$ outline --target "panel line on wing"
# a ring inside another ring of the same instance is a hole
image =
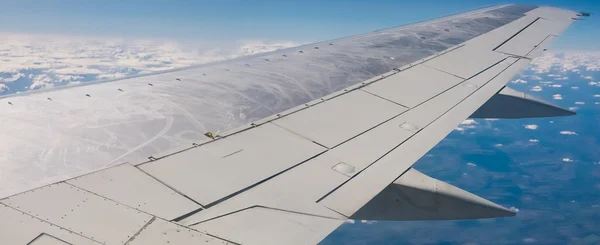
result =
[[[516,33],[514,34],[510,37],[494,48],[492,51],[495,51],[501,47],[515,37],[532,25],[537,22],[540,18],[541,17],[537,17],[537,18],[520,30]]]
[[[375,161],[368,165],[353,176],[345,181],[341,184],[327,193],[316,201],[317,202],[321,201],[334,192],[343,186],[350,181],[354,179],[374,164],[387,155],[409,140],[423,130],[428,126],[444,115],[455,107],[461,103],[471,95],[475,93],[511,66],[509,65],[490,79],[483,85],[476,88],[470,95],[463,98],[457,103],[439,115],[433,120],[432,120],[426,125],[422,127],[414,134],[410,136],[406,139],[378,158]],[[466,80],[453,86],[440,94],[442,94],[450,90],[455,87],[468,82],[470,80]],[[501,61],[485,69],[487,70],[494,66],[498,65]],[[434,98],[434,96],[428,100],[420,104],[421,105]],[[515,60],[511,65],[517,62],[519,60]],[[418,109],[418,105],[417,107],[410,110]]]

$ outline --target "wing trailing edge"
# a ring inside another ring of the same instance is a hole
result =
[[[514,216],[515,212],[476,195],[441,181],[428,176],[412,168],[391,184],[353,215],[349,218],[364,220],[392,220],[396,221],[417,220],[452,220],[469,219],[492,218]]]
[[[515,90],[508,87],[505,87],[491,98],[469,117],[472,118],[500,118],[509,119],[526,118],[549,117],[568,116],[575,115],[575,112],[561,108],[534,96],[521,92]]]

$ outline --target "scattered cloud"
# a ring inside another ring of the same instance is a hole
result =
[[[465,120],[462,123],[461,121],[461,125],[468,125],[479,124],[473,119],[469,119]]]
[[[573,162],[573,160],[569,158],[563,158],[562,161],[565,162]]]
[[[478,166],[474,163],[468,162],[467,165],[471,167],[475,167]]]
[[[368,220],[361,220],[361,223],[366,224],[372,224],[376,223],[376,221]]]
[[[551,87],[558,88],[562,87],[562,85],[558,84],[552,84]]]
[[[532,87],[531,90],[531,91],[538,92],[542,91],[543,90],[541,86],[535,85],[537,86]]]
[[[554,94],[553,97],[554,100],[562,100],[563,98],[561,94]]]
[[[529,237],[528,237],[526,238],[525,238],[522,240],[524,244],[525,243],[533,243],[537,241],[533,238]]]
[[[588,75],[589,76],[583,76],[582,74],[581,78],[588,80],[593,80],[593,77]]]
[[[517,79],[510,82],[515,83],[520,83],[525,84],[528,82],[525,80],[521,79]]]
[[[495,144],[494,147],[501,147],[504,145],[502,144]]]
[[[572,86],[571,89],[576,90],[580,89],[579,88],[578,86]]]
[[[510,207],[509,210],[514,212],[517,213],[520,211],[519,209],[513,206],[514,207]]]
[[[32,35],[0,33],[0,90],[3,94],[14,93],[30,89],[38,89],[95,80],[111,79],[134,75],[161,71],[193,65],[275,50],[300,45],[293,42],[275,42],[249,41],[231,42],[228,47],[224,43],[218,50],[200,42],[192,44],[168,40],[160,40],[101,38],[93,38],[58,35]]]
[[[529,142],[533,143],[537,143],[540,141],[537,139],[529,139]]]
[[[554,78],[554,80],[568,80],[568,77],[564,76],[566,77]]]
[[[588,86],[589,85],[593,86],[598,85],[598,82],[588,82]]]
[[[593,97],[598,98],[600,98],[600,94],[594,94]]]
[[[572,131],[560,131],[560,134],[565,135],[577,135],[577,133]]]
[[[576,102],[575,103],[575,104],[579,105],[583,105],[586,103],[584,102],[578,101]]]
[[[525,128],[531,130],[536,130],[538,127],[539,126],[534,124],[530,124],[528,125],[524,125]]]

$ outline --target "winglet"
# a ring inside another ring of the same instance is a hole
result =
[[[568,116],[575,115],[575,112],[561,108],[543,100],[531,95],[523,93],[507,87],[505,87],[491,98],[469,117],[472,118],[524,118],[547,117]]]
[[[430,177],[416,170],[411,168],[353,215],[349,218],[355,219],[368,220],[450,220],[492,218],[514,216],[515,212],[485,199],[449,184]]]

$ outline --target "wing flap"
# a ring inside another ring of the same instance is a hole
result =
[[[0,203],[0,239],[3,244],[39,244],[37,243],[31,243],[36,240],[41,236],[47,235],[56,238],[69,244],[94,245],[99,245],[103,243],[85,237],[73,232],[73,230],[65,229],[55,225],[52,223],[28,213],[23,212]]]
[[[449,133],[463,120],[470,115],[483,103],[496,93],[511,78],[528,64],[527,60],[521,61],[510,57],[506,62],[513,62],[509,67],[501,71],[490,69],[473,78],[490,76],[485,73],[494,73],[495,77],[479,88],[475,92],[447,111],[440,114],[424,127],[419,129],[415,135],[357,175],[319,202],[324,205],[348,217],[352,215],[411,166],[416,161]],[[446,102],[441,95],[423,104],[423,106],[429,103],[439,106],[445,106]],[[408,115],[411,111],[417,116],[420,106],[402,115]]]
[[[227,234],[227,237],[233,241],[243,244],[271,244],[275,245],[286,244],[294,245],[309,244],[316,244],[328,235],[331,231],[335,229],[344,222],[344,220],[327,218],[296,213],[260,207],[253,207],[212,220],[191,226],[194,229],[205,231],[212,234]]]
[[[201,206],[186,198],[130,164],[123,164],[79,177],[66,181],[69,184],[115,201],[161,218],[169,220],[175,219],[183,214],[188,213],[201,208]]]
[[[238,192],[250,187],[316,156],[326,149],[273,124],[268,123],[246,131],[176,154],[138,166],[141,169],[170,187],[191,198],[204,206],[210,205]]]

